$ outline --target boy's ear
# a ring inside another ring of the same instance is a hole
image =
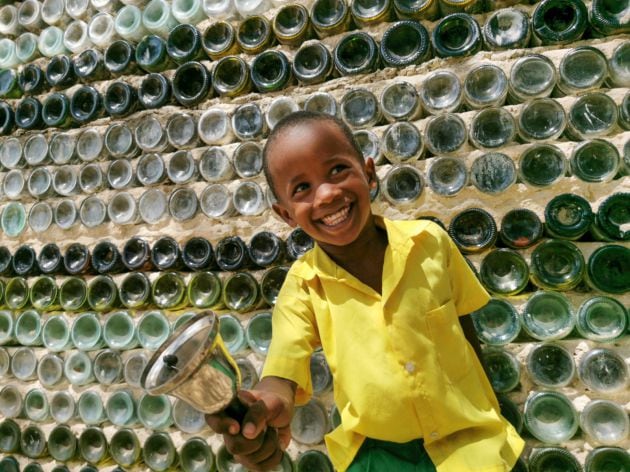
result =
[[[377,183],[377,177],[374,160],[370,157],[365,160],[365,170],[370,188],[373,188]]]
[[[297,223],[295,221],[291,216],[287,209],[278,203],[277,202],[272,204],[272,208],[287,224],[293,228],[297,227]]]

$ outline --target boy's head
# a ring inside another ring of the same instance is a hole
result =
[[[319,243],[340,246],[349,244],[355,240],[371,216],[369,189],[377,184],[373,160],[365,160],[348,127],[337,119],[329,115],[307,112],[297,112],[286,117],[277,124],[270,136],[263,151],[264,173],[277,201],[273,208],[291,227],[299,226]]]

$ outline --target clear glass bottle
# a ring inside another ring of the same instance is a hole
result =
[[[504,71],[500,68],[492,64],[482,64],[473,68],[466,76],[463,89],[463,98],[468,107],[475,109],[489,107],[494,107],[502,105],[507,96],[508,88],[508,80]]]
[[[479,273],[481,281],[487,290],[494,294],[501,296],[511,296],[520,293],[527,285],[529,278],[529,269],[525,260],[521,254],[511,249],[492,249],[482,260]]]
[[[529,297],[522,314],[522,322],[523,328],[528,335],[535,339],[543,341],[561,339],[567,336],[572,330],[575,324],[575,317],[571,306],[566,296],[559,292],[545,291],[539,291],[534,293]]]
[[[393,165],[384,178],[382,188],[385,199],[393,205],[400,206],[414,205],[422,195],[424,187],[424,180],[419,170],[412,166],[408,165]]]
[[[5,345],[13,343],[15,340],[14,333],[14,329],[15,321],[11,311],[7,310],[0,310],[0,345]],[[6,350],[3,355],[6,354]]]
[[[193,275],[188,285],[188,296],[192,305],[197,308],[211,308],[215,307],[221,303],[222,284],[220,279],[212,272],[198,272]]]
[[[381,147],[380,139],[374,132],[367,130],[358,130],[353,132],[353,136],[363,155],[364,159],[371,158],[377,166],[385,163],[385,159]]]
[[[573,379],[575,375],[575,366],[572,353],[563,346],[557,343],[543,343],[534,346],[527,356],[526,364],[527,372],[534,383],[545,388],[557,388],[567,386]]]
[[[624,334],[629,323],[625,307],[617,300],[611,297],[605,296],[597,296],[584,300],[580,306],[577,313],[576,329],[582,337],[598,342],[613,342]]]
[[[507,344],[513,341],[517,337],[520,332],[521,327],[520,318],[514,306],[509,302],[500,298],[492,298],[485,306],[471,314],[477,335],[480,341],[489,346],[498,346]]]
[[[148,311],[139,320],[136,328],[138,340],[141,347],[147,350],[154,351],[168,338],[171,332],[171,329],[169,321],[161,311]]]
[[[252,317],[247,324],[245,331],[245,336],[250,349],[259,356],[264,358],[268,350],[271,339],[271,312],[260,312]]]
[[[267,207],[267,204],[263,190],[258,183],[250,181],[243,181],[238,183],[232,195],[232,202],[233,206],[238,213],[244,216],[253,216],[261,214]]]
[[[64,34],[63,30],[56,26],[49,26],[40,32],[38,43],[38,48],[42,55],[48,57],[53,57],[59,54],[63,54],[68,52],[63,40]]]
[[[10,384],[0,388],[0,411],[4,418],[10,419],[19,417],[23,412],[23,399],[21,393],[15,385]]]
[[[26,188],[26,184],[25,173],[20,170],[16,169],[11,169],[6,175],[3,181],[2,189],[5,196],[11,199],[20,199],[25,193]]]
[[[610,400],[600,399],[595,399],[586,404],[580,414],[580,427],[586,434],[590,440],[596,444],[607,445],[613,445],[618,444],[627,438],[630,428],[630,422],[627,414],[620,404]]]
[[[372,127],[376,125],[380,122],[382,115],[378,100],[372,92],[364,88],[355,88],[345,93],[341,99],[340,110],[341,117],[344,122],[353,129],[363,129]]]
[[[531,28],[529,16],[524,11],[514,8],[504,8],[495,11],[486,21],[482,29],[484,42],[485,46],[490,50],[497,51],[526,48],[529,44],[531,36]]]
[[[136,351],[126,358],[123,368],[123,374],[125,383],[136,388],[141,388],[141,376],[148,361],[148,358],[144,351]]]
[[[138,160],[136,168],[136,177],[138,181],[142,186],[147,187],[158,184],[164,181],[166,177],[166,167],[163,159],[160,154],[152,153],[144,154]]]
[[[192,115],[185,113],[178,113],[171,115],[166,124],[166,129],[167,137],[171,145],[178,149],[189,149],[197,147],[199,143],[197,131],[197,124],[194,117]]]
[[[139,42],[148,32],[142,21],[142,11],[137,6],[127,4],[119,10],[115,18],[114,27],[119,36],[129,41]]]
[[[591,92],[578,98],[572,105],[569,111],[566,134],[571,138],[575,140],[585,140],[605,136],[614,132],[617,126],[618,113],[616,104],[612,98],[605,94],[600,92]]]
[[[232,116],[232,128],[237,138],[244,141],[249,140],[259,139],[263,137],[267,131],[264,115],[259,106],[254,103],[248,103],[237,107]]]
[[[544,443],[551,444],[560,444],[572,438],[575,434],[578,428],[579,423],[577,413],[571,401],[563,394],[559,392],[549,391],[540,391],[532,394],[527,400],[524,407],[524,414],[526,427],[533,436]]]
[[[424,109],[431,114],[437,114],[447,112],[454,112],[458,110],[460,106],[462,98],[462,87],[458,77],[452,72],[445,70],[439,70],[429,74],[420,87],[420,96]]]
[[[40,52],[38,48],[38,35],[29,32],[25,32],[18,36],[15,41],[16,49],[16,55],[19,62],[26,64],[36,59],[40,56]]]
[[[243,179],[254,177],[262,172],[262,149],[260,145],[254,142],[246,142],[241,144],[233,151],[232,161],[236,174]]]
[[[528,142],[542,140],[553,140],[558,138],[564,130],[566,125],[566,114],[563,108],[556,100],[549,98],[542,98],[532,100],[523,106],[518,117],[518,123],[519,135],[523,140]]]
[[[608,80],[613,86],[620,87],[630,87],[630,69],[628,65],[630,61],[630,41],[624,41],[615,47],[610,58],[608,60],[608,66],[609,76]]]
[[[152,224],[156,223],[162,219],[167,214],[168,206],[167,196],[161,189],[149,189],[144,192],[138,201],[138,210],[141,218],[145,223]]]
[[[565,53],[560,63],[558,71],[559,75],[557,86],[560,91],[567,95],[575,95],[601,88],[601,87],[608,75],[608,63],[605,55],[597,48],[590,46],[580,46]]]
[[[621,158],[618,150],[610,141],[602,139],[593,139],[588,141],[584,141],[578,144],[573,150],[569,160],[571,170],[572,174],[582,181],[598,183],[611,181],[617,174],[621,164]]]
[[[63,360],[57,355],[52,353],[48,353],[41,358],[38,364],[37,371],[37,377],[41,385],[46,388],[49,389],[61,383],[63,379]]]
[[[608,348],[594,348],[584,354],[578,362],[578,375],[582,383],[588,388],[598,393],[609,394],[623,390],[627,388],[629,377],[628,367],[620,354],[613,350]]]
[[[19,34],[20,26],[18,20],[18,8],[14,5],[7,5],[3,3],[4,6],[0,9],[0,34],[11,36],[15,36]]]
[[[176,399],[173,404],[172,414],[173,416],[173,422],[176,428],[181,431],[188,434],[195,434],[204,430],[207,426],[204,413],[197,410],[185,402],[179,399]]]
[[[278,122],[290,114],[299,111],[299,107],[293,98],[282,96],[274,98],[269,106],[265,114],[265,118],[267,126],[270,130],[274,128]]]
[[[303,105],[303,109],[307,111],[319,112],[328,114],[332,116],[337,116],[339,111],[339,107],[335,98],[330,94],[326,92],[316,92],[309,95]]]
[[[478,253],[492,247],[496,241],[498,235],[495,221],[491,214],[480,208],[472,208],[457,213],[451,221],[448,230],[450,236],[461,251],[466,254]]]
[[[27,381],[35,379],[37,376],[37,371],[38,359],[34,350],[30,347],[21,347],[14,351],[11,360],[11,372],[15,378],[21,381]]]
[[[545,0],[537,6],[532,15],[532,27],[534,35],[533,40],[535,45],[562,45],[571,43],[580,39],[584,33],[588,25],[588,11],[584,3],[578,0]]]
[[[545,208],[545,230],[551,237],[574,240],[578,239],[588,231],[594,219],[593,213],[589,202],[581,196],[568,193],[556,196],[548,202]]]
[[[387,127],[382,136],[382,152],[390,163],[407,163],[420,159],[424,151],[424,142],[419,131],[415,125],[407,122],[396,122]]]
[[[135,178],[134,172],[130,161],[126,159],[116,159],[109,164],[106,177],[109,187],[116,190],[124,189],[133,186]]]
[[[38,311],[30,309],[21,312],[16,318],[14,326],[14,335],[18,344],[22,346],[42,346],[41,332],[42,326],[41,317]],[[7,286],[7,298],[11,295],[9,291],[11,282]],[[13,280],[21,280],[17,278],[12,279]]]
[[[557,182],[566,175],[568,164],[565,156],[562,150],[553,144],[543,143],[538,143],[530,146],[520,156],[518,174],[521,181],[534,187],[545,187],[550,186]]]
[[[124,389],[113,392],[108,398],[105,405],[105,409],[108,420],[114,425],[120,427],[131,426],[137,424],[135,409],[136,411],[136,406],[134,398],[131,391]]]
[[[497,152],[492,152],[481,155],[474,160],[471,169],[471,181],[474,186],[483,193],[492,194],[498,194],[504,192],[516,182],[516,167],[512,159],[505,154]]]
[[[482,41],[482,36],[480,27],[476,20],[470,15],[463,13],[453,13],[441,19],[432,31],[432,43],[435,55],[442,58],[461,57],[467,56],[475,54],[481,49]]]
[[[178,188],[171,192],[169,196],[168,205],[169,212],[172,218],[177,221],[185,221],[193,218],[197,214],[199,203],[196,194],[192,188]]]
[[[558,75],[555,66],[551,60],[544,55],[536,54],[531,54],[520,58],[511,66],[509,77],[509,90],[508,95],[511,102],[516,103],[525,102],[532,99],[548,97],[552,92],[558,79]]]
[[[516,208],[505,213],[501,221],[501,226],[499,234],[501,241],[507,246],[514,249],[522,249],[533,246],[543,237],[543,225],[536,213],[531,210],[524,208]]]
[[[121,382],[123,375],[123,363],[120,354],[116,351],[110,349],[106,349],[98,352],[94,360],[93,368],[96,381],[103,386],[110,386]]]
[[[302,444],[308,445],[312,445],[321,443],[329,429],[328,419],[324,405],[318,399],[311,399],[307,404],[295,408],[294,414],[291,423],[291,431],[292,439]]]
[[[166,152],[169,146],[166,132],[165,131],[157,117],[149,115],[146,115],[136,127],[134,133],[135,140],[141,149],[146,152]]]
[[[197,134],[203,142],[209,145],[217,145],[226,144],[230,142],[233,136],[231,128],[230,120],[227,113],[223,110],[218,108],[210,108],[201,115],[197,123]],[[202,155],[202,163],[208,149]],[[209,148],[213,150],[218,148]],[[200,171],[202,166],[200,162]]]
[[[88,34],[88,26],[84,21],[78,20],[73,20],[66,28],[63,34],[63,43],[66,49],[73,53],[80,53],[89,48],[92,44]]]
[[[381,93],[379,103],[383,114],[389,122],[402,121],[413,121],[420,117],[422,111],[418,93],[413,85],[407,82],[399,81],[386,86]]]
[[[54,315],[49,317],[43,325],[42,330],[42,339],[44,347],[53,352],[59,352],[66,351],[73,347],[69,324],[63,315]]]
[[[52,396],[49,404],[51,416],[56,423],[68,423],[73,420],[76,414],[76,406],[74,398],[68,390],[62,390],[54,393]]]
[[[144,27],[151,32],[166,38],[171,30],[179,23],[173,16],[171,10],[172,6],[164,0],[152,0],[142,9],[142,22]]]
[[[94,380],[92,361],[90,357],[83,351],[71,351],[69,355],[65,357],[64,368],[64,375],[70,384],[79,386],[88,384],[93,382]]]
[[[184,150],[179,150],[170,156],[166,166],[166,171],[170,181],[176,184],[185,184],[195,180],[197,172],[197,164],[190,151]]]

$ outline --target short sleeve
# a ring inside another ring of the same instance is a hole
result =
[[[302,279],[292,275],[290,270],[279,294],[272,315],[272,338],[263,368],[262,377],[273,376],[284,378],[296,382],[298,387],[295,400],[298,405],[306,403],[312,395],[312,386],[310,370],[310,357],[315,348],[320,343],[306,282]]]
[[[459,316],[466,315],[479,309],[488,303],[490,296],[481,283],[457,247],[452,239],[448,236],[448,247],[449,253],[448,262],[448,270],[451,283],[451,288],[453,299]]]

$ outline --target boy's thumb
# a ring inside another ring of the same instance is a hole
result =
[[[249,439],[253,439],[266,429],[267,423],[268,411],[264,402],[248,391],[238,391],[238,399],[248,408],[242,423],[242,432],[243,436]]]

